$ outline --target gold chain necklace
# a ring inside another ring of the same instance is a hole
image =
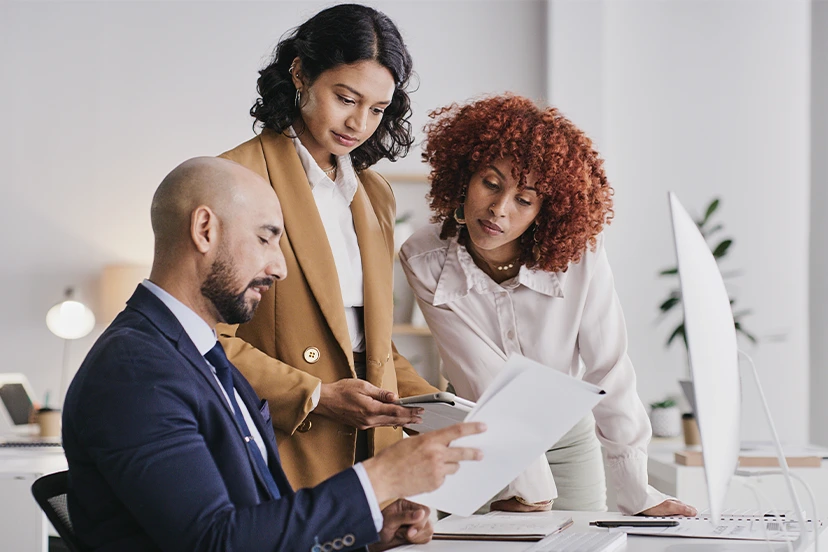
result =
[[[511,269],[515,266],[519,259],[519,257],[509,263],[504,265],[494,265],[495,268],[499,271],[506,271]]]

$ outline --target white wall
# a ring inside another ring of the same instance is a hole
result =
[[[57,392],[62,343],[45,328],[45,312],[61,298],[64,286],[77,284],[86,300],[96,303],[98,274],[105,264],[120,262],[149,263],[153,251],[148,211],[153,190],[168,171],[189,156],[217,154],[253,136],[248,111],[254,99],[257,73],[281,35],[331,2],[0,2],[0,162],[4,199],[0,204],[1,255],[4,261],[0,276],[0,306],[3,318],[0,340],[6,363],[1,371],[25,371],[37,392]],[[425,122],[425,111],[447,102],[508,89],[534,97],[542,96],[545,80],[544,3],[538,2],[371,2],[396,20],[409,44],[422,85],[413,95],[417,129]],[[421,171],[418,149],[402,162],[382,168],[387,173]],[[71,367],[74,371],[99,332],[72,345]],[[400,205],[420,204],[423,211],[425,189],[401,191]]]
[[[679,393],[675,380],[684,375],[685,358],[680,346],[664,350],[669,325],[657,323],[657,307],[668,291],[668,282],[655,274],[674,262],[666,197],[667,190],[674,190],[689,209],[698,213],[714,195],[722,198],[721,220],[736,243],[721,267],[742,270],[745,275],[732,281],[731,290],[741,305],[755,311],[743,323],[765,341],[756,348],[746,346],[756,362],[782,440],[803,441],[808,438],[808,284],[810,29],[810,2],[781,0],[753,2],[627,0],[608,2],[553,1],[550,13],[554,29],[569,29],[566,33],[552,34],[551,98],[586,128],[595,127],[616,194],[616,218],[607,235],[618,291],[628,319],[631,355],[637,367],[639,392],[646,402],[663,398],[666,389]],[[743,438],[767,439],[752,387],[745,392]],[[586,62],[593,61],[601,73],[588,69],[584,80],[579,64],[553,62],[573,51]],[[590,42],[582,48],[578,40],[598,34],[600,54]],[[593,115],[600,112],[600,127]],[[782,333],[784,341],[771,340]]]
[[[674,189],[691,209],[698,209],[715,193],[723,198],[722,218],[736,242],[727,266],[745,270],[733,293],[756,313],[744,322],[760,336],[786,334],[783,342],[766,342],[753,351],[783,439],[802,440],[807,436],[808,414],[808,124],[810,11],[807,1],[617,0],[612,2],[552,0],[548,14],[545,2],[406,1],[372,2],[397,21],[411,48],[421,87],[413,94],[416,129],[424,124],[426,111],[446,103],[507,89],[539,99],[547,95],[596,139],[616,191],[617,218],[608,233],[611,259],[630,328],[630,350],[639,372],[639,390],[645,401],[660,399],[684,371],[681,349],[663,350],[666,326],[656,325],[657,306],[668,286],[654,274],[672,261],[665,190]],[[45,329],[45,311],[59,299],[65,285],[77,284],[94,304],[99,270],[110,262],[149,262],[152,248],[148,212],[151,195],[163,175],[185,157],[222,152],[252,135],[248,110],[255,95],[256,74],[282,33],[328,4],[317,2],[52,2],[0,2],[0,162],[4,200],[0,205],[3,266],[0,276],[0,306],[5,316],[0,339],[9,369],[26,371],[38,391],[56,390],[62,343]],[[415,209],[424,217],[423,186],[398,187],[399,210]],[[380,167],[384,174],[422,172],[417,148],[405,160]],[[95,334],[73,346],[72,366],[76,367],[93,341]],[[745,435],[763,437],[752,413]],[[827,202],[815,206],[820,217]]]
[[[823,0],[814,3],[812,7],[812,56],[811,65],[812,77],[811,100],[812,117],[811,140],[811,204],[810,283],[809,287],[811,310],[810,322],[811,384],[810,404],[812,441],[828,446],[828,381],[828,289],[828,219],[825,215],[828,210],[828,3]]]

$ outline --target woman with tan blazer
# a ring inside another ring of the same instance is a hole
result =
[[[405,90],[411,70],[411,60],[396,26],[383,14],[365,6],[339,5],[318,13],[277,45],[272,62],[259,73],[258,88],[260,96],[250,113],[264,129],[260,135],[222,155],[268,178],[281,202],[285,225],[281,246],[287,262],[287,277],[266,292],[252,321],[240,326],[221,326],[219,335],[231,361],[241,370],[261,398],[269,402],[284,469],[295,489],[314,485],[402,438],[400,425],[417,421],[419,412],[392,404],[399,397],[435,392],[397,352],[391,340],[393,306],[392,285],[394,198],[387,180],[368,168],[382,158],[393,160],[407,152],[411,144],[409,99]]]

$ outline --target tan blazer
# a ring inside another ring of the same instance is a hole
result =
[[[354,464],[356,429],[311,412],[311,396],[317,385],[355,377],[350,339],[334,259],[303,167],[290,138],[265,129],[261,135],[221,155],[243,165],[270,181],[281,202],[286,227],[280,243],[286,260],[287,276],[264,295],[252,321],[240,326],[220,326],[218,333],[230,359],[246,377],[260,397],[269,401],[283,468],[294,488],[313,486]],[[393,311],[393,229],[395,217],[395,201],[388,181],[369,169],[358,173],[359,185],[351,205],[362,262],[364,282],[364,317],[367,363],[367,382],[407,397],[437,391],[417,374],[409,362],[396,351],[391,339]],[[369,448],[372,454],[401,439],[401,429],[387,427],[369,430]]]

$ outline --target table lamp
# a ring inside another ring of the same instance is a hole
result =
[[[58,400],[62,400],[65,387],[65,381],[68,364],[70,341],[87,336],[95,326],[95,316],[89,307],[82,303],[73,299],[74,290],[71,286],[65,289],[65,299],[51,308],[46,315],[46,324],[51,332],[64,340],[63,359]]]

